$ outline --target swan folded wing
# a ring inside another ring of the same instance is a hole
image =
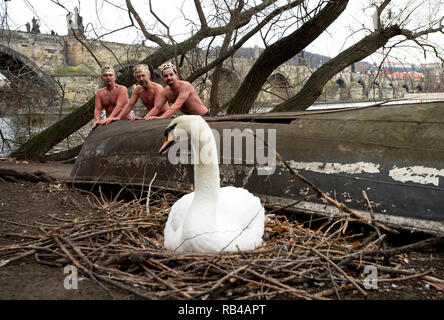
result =
[[[258,197],[253,195],[247,189],[232,187],[225,187],[220,189],[220,196],[217,217],[218,221],[225,221],[224,223],[228,225],[232,224],[237,227],[244,227],[250,224],[250,226],[254,218],[254,223],[258,223],[261,218],[264,215],[263,208]]]
[[[170,211],[166,225],[164,231],[165,247],[170,250],[175,250],[179,246],[182,239],[184,220],[192,202],[194,196],[194,192],[187,194],[174,203]]]
[[[231,242],[228,250],[236,250],[236,243],[241,250],[253,250],[261,244],[264,230],[264,209],[260,202],[260,199],[252,194],[246,189],[231,187],[225,187],[220,189],[220,195],[217,220],[218,230],[223,231],[231,232],[231,235],[227,235],[224,239],[226,245]]]

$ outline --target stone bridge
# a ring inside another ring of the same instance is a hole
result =
[[[113,65],[120,72],[142,60],[156,49],[137,44],[130,45],[119,43],[77,38],[72,35],[61,36],[18,31],[0,30],[0,71],[6,78],[21,77],[34,80],[42,85],[56,90],[58,97],[46,103],[54,105],[60,104],[60,97],[64,97],[64,104],[72,107],[79,106],[90,98],[101,85],[98,72],[99,66],[96,60],[103,64]],[[317,101],[330,103],[386,99],[403,97],[406,92],[418,91],[422,84],[412,80],[393,80],[381,76],[376,78],[363,74],[343,71],[332,78],[324,88],[323,94]],[[256,106],[270,106],[290,97],[297,93],[314,70],[305,66],[290,64],[283,64],[269,78],[256,102]],[[224,62],[221,91],[218,101],[222,104],[232,97],[255,60],[237,57]],[[206,104],[209,100],[209,86],[211,86],[211,74],[208,78],[197,79],[194,83]],[[202,53],[194,52],[194,60],[197,61]],[[182,78],[186,78],[187,70],[185,65]]]

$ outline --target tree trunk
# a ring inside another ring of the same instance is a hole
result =
[[[220,108],[219,93],[219,82],[220,82],[223,65],[222,63],[216,66],[212,75],[212,83],[210,93],[210,109],[213,116],[223,110]],[[226,35],[223,43],[221,48],[220,55],[226,52],[233,33],[231,29]]]
[[[397,24],[388,28],[377,31],[365,37],[357,43],[330,60],[314,72],[310,77],[300,92],[288,100],[280,104],[273,108],[272,112],[293,111],[304,110],[311,106],[321,94],[324,86],[333,76],[352,64],[361,60],[375,52],[378,49],[386,44],[390,38],[401,34],[402,31]]]
[[[68,150],[53,154],[45,156],[44,155],[44,160],[51,161],[65,161],[70,160],[77,156],[80,153],[82,146],[83,148],[83,144],[81,144],[77,146]]]
[[[297,30],[288,36],[281,39],[264,50],[264,51],[251,68],[236,94],[229,103],[227,113],[231,114],[242,113],[248,113],[266,80],[276,68],[297,54],[320,35],[331,23],[335,21],[338,17],[345,9],[349,0],[333,0],[328,3],[317,15],[305,23]]]

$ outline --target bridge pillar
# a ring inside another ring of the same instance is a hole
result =
[[[68,36],[64,38],[65,42],[65,63],[69,66],[77,66],[82,63],[86,62],[83,56],[83,48],[82,44],[74,37]]]

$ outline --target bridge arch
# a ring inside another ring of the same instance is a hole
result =
[[[283,73],[279,72],[275,72],[268,78],[263,90],[262,98],[272,103],[274,102],[278,103],[283,101],[281,100],[286,100],[290,98],[291,94],[291,85],[288,79]]]
[[[339,88],[345,88],[347,87],[345,81],[342,79],[340,78],[335,81],[339,86]]]
[[[383,97],[383,90],[381,86],[378,81],[374,81],[370,87],[369,90],[369,95],[371,91],[371,99],[382,99]]]
[[[360,79],[356,82],[361,85],[362,89],[362,93],[363,97],[368,98],[368,91],[366,87],[366,84],[363,79]]]
[[[364,90],[366,89],[366,85],[364,81],[361,79],[360,79],[356,82],[361,85]]]
[[[0,44],[0,71],[8,80],[13,81],[12,77],[17,77],[21,79],[33,82],[51,89],[56,89],[57,84],[53,77],[42,71],[40,69],[35,63],[28,58],[22,54],[10,48]]]
[[[384,83],[383,84],[383,89],[382,87],[383,97],[385,99],[391,99],[395,97],[395,91],[394,86],[392,82],[386,82]]]

